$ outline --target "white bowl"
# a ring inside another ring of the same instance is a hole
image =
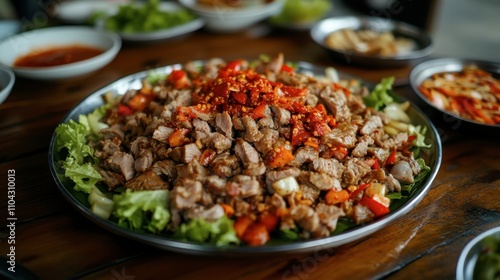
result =
[[[21,28],[21,22],[17,20],[0,20],[0,41],[1,41],[7,38],[20,32]]]
[[[0,42],[0,64],[11,67],[17,76],[26,78],[42,80],[55,80],[72,78],[89,74],[102,68],[112,61],[118,53],[121,47],[121,38],[116,34],[110,32],[100,31],[90,27],[76,26],[62,26],[39,29],[18,34]],[[57,66],[47,67],[17,67],[13,65],[18,57],[29,53],[35,50],[75,44],[96,47],[104,50],[103,54],[81,61]]]
[[[0,66],[0,104],[3,103],[10,93],[15,82],[15,76],[13,72],[10,68],[4,66]]]
[[[205,26],[208,30],[216,32],[235,32],[249,27],[256,23],[281,12],[285,0],[275,0],[268,4],[259,5],[243,8],[233,8],[225,6],[220,6],[212,8],[197,4],[197,0],[179,0],[179,3],[195,13],[205,20]]]

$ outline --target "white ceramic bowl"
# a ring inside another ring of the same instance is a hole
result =
[[[285,0],[275,0],[271,3],[247,7],[245,8],[233,8],[225,6],[220,6],[212,8],[197,4],[197,0],[179,0],[179,3],[198,15],[205,20],[205,28],[214,32],[234,32],[242,30],[251,26],[261,21],[281,12]]]
[[[0,64],[11,67],[17,76],[26,78],[42,80],[55,80],[72,78],[89,74],[102,68],[112,61],[118,53],[121,47],[121,38],[116,34],[104,31],[100,31],[90,27],[76,26],[63,26],[57,27],[44,28],[18,34],[0,42]],[[37,49],[44,49],[50,47],[69,45],[75,45],[75,44],[95,47],[105,50],[102,54],[96,56],[82,61],[56,66],[48,67],[19,67],[13,66],[16,59]]]
[[[4,66],[0,66],[0,104],[3,103],[10,93],[15,82],[15,76],[13,72],[10,68]]]
[[[7,38],[20,32],[21,28],[21,22],[17,20],[0,20],[0,41],[1,41]]]

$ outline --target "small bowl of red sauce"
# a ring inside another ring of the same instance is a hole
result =
[[[11,68],[18,77],[42,80],[56,80],[73,78],[90,74],[102,68],[111,62],[117,55],[121,47],[121,40],[119,36],[113,33],[82,26],[63,26],[39,29],[21,33],[0,42],[0,63]]]

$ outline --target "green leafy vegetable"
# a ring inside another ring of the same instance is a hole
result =
[[[292,23],[309,23],[319,19],[326,15],[326,14],[332,6],[331,2],[327,0],[286,0],[282,9],[281,13],[275,16],[271,17],[271,22],[279,24]]]
[[[56,141],[56,150],[59,152],[65,150],[68,154],[62,164],[65,170],[65,176],[71,179],[75,184],[74,189],[78,191],[82,191],[89,194],[93,186],[103,178],[101,176],[92,165],[96,162],[93,156],[93,150],[87,143],[87,137],[92,134],[88,118],[84,115],[80,115],[78,122],[70,119],[68,123],[60,124],[56,129],[57,138]]]
[[[112,215],[118,219],[118,225],[127,228],[140,231],[141,230],[145,230],[154,233],[164,230],[170,219],[170,213],[168,210],[168,199],[169,195],[167,190],[154,190],[132,191],[128,188],[124,193],[115,195],[113,197],[115,207]]]
[[[233,227],[234,221],[225,216],[214,222],[209,222],[202,219],[192,219],[188,224],[181,224],[175,235],[177,237],[186,240],[201,243],[210,243],[221,246],[232,244],[239,244],[240,242]]]
[[[164,11],[160,9],[159,0],[150,0],[142,5],[133,4],[120,5],[118,13],[105,19],[104,24],[107,29],[113,31],[118,31],[128,33],[150,32],[173,27],[193,20],[197,17],[186,9],[180,9],[176,11]]]
[[[377,84],[368,97],[363,98],[364,102],[367,106],[371,107],[378,111],[382,110],[386,106],[394,102],[394,98],[391,96],[392,86],[394,82],[395,78],[393,77],[383,78],[379,84]]]

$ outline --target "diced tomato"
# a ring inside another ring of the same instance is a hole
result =
[[[307,94],[307,89],[305,88],[298,88],[290,86],[283,85],[281,88],[281,89],[285,95],[285,97],[298,97],[303,96]]]
[[[210,164],[217,154],[213,149],[208,148],[204,150],[200,156],[199,160],[200,164],[201,164],[206,167]]]
[[[238,217],[234,223],[233,226],[234,229],[238,238],[241,238],[246,231],[249,225],[255,222],[254,221],[254,220],[248,216],[247,215],[243,215],[243,216]]]
[[[279,220],[279,219],[276,215],[269,213],[264,213],[259,217],[259,221],[266,226],[267,231],[269,232],[273,231],[277,227]]]
[[[221,207],[222,207],[224,212],[227,217],[231,217],[233,216],[235,211],[234,212],[234,208],[230,205],[224,203],[220,203]]]
[[[294,68],[293,68],[290,66],[286,64],[283,64],[281,68],[281,71],[284,72],[290,73],[294,72]]]
[[[371,185],[371,183],[365,183],[360,185],[350,194],[350,198],[356,198],[360,193]]]
[[[267,105],[263,103],[264,104],[262,104],[258,106],[253,109],[251,117],[255,119],[257,119],[265,117],[265,110],[267,109]]]
[[[345,190],[338,191],[334,189],[330,189],[325,196],[325,200],[327,204],[332,205],[333,205],[347,201],[350,197],[349,193]]]
[[[279,147],[274,149],[266,154],[266,165],[271,168],[277,168],[285,166],[286,164],[294,159],[292,152],[284,147]]]
[[[347,156],[349,151],[348,150],[348,149],[342,146],[335,146],[330,149],[330,156],[335,158],[339,160],[341,160]]]
[[[385,165],[388,166],[395,164],[395,163],[397,159],[397,151],[395,148],[391,153],[386,160]]]
[[[231,95],[237,103],[242,104],[240,105],[245,105],[247,101],[247,95],[245,93],[239,92],[232,92]]]
[[[224,70],[234,70],[238,71],[241,70],[243,61],[241,60],[235,60],[233,61],[229,61],[224,68]]]
[[[358,202],[358,203],[367,207],[371,210],[370,211],[374,213],[375,217],[379,217],[387,214],[390,212],[389,208],[370,197],[366,196],[363,196]]]
[[[168,82],[173,85],[176,89],[187,87],[189,85],[189,81],[188,78],[183,70],[179,70],[175,69],[177,70],[173,70],[167,78],[167,82]]]
[[[133,112],[133,110],[129,107],[126,105],[122,104],[118,104],[118,114],[122,116],[127,116],[132,114]]]
[[[241,238],[242,241],[251,246],[260,246],[265,244],[270,238],[269,232],[264,224],[259,222],[256,222],[249,225]]]
[[[168,138],[168,140],[170,147],[175,147],[183,145],[189,143],[189,139],[188,139],[184,136],[190,131],[187,129],[181,128],[183,129],[178,129],[173,132],[173,134],[172,132]]]
[[[151,98],[145,95],[141,94],[137,94],[133,96],[128,103],[128,106],[134,110],[135,111],[141,111],[145,109],[149,104],[151,100]]]

